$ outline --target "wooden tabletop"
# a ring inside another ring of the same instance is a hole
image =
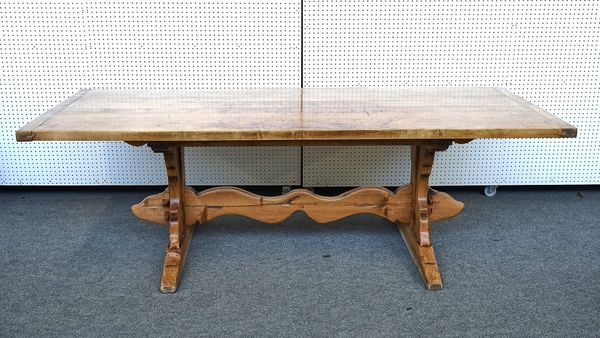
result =
[[[18,141],[203,141],[311,141],[376,140],[416,140],[429,139],[464,140],[482,138],[526,138],[575,137],[577,132],[575,127],[506,90],[495,88],[392,88],[386,89],[352,88],[272,89],[173,91],[129,90],[82,90],[16,132]]]

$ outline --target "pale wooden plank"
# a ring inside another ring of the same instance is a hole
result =
[[[186,91],[90,90],[76,94],[77,100],[69,99],[69,104],[62,104],[32,122],[17,132],[17,141],[45,140],[114,141],[197,141],[201,142],[254,141],[284,142],[354,140],[404,140],[545,137],[572,137],[576,135],[576,128],[507,91],[493,88],[387,88],[383,89],[363,88],[314,88],[310,89],[266,89]]]
[[[30,141],[34,140],[34,135],[33,130],[35,130],[49,119],[58,113],[62,112],[65,108],[82,97],[91,91],[88,89],[82,89],[46,112],[35,119],[31,121],[26,125],[17,131],[17,141]]]

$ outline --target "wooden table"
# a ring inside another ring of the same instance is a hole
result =
[[[153,151],[164,154],[169,187],[164,192],[148,197],[132,208],[134,214],[141,219],[169,226],[169,239],[162,276],[161,292],[176,292],[195,224],[207,222],[217,217],[233,214],[246,216],[267,223],[281,222],[297,211],[302,211],[316,222],[331,222],[357,213],[368,213],[378,215],[396,223],[428,289],[440,289],[442,282],[430,238],[429,223],[455,216],[463,210],[463,205],[447,194],[430,189],[429,182],[435,152],[446,150],[453,142],[461,144],[480,138],[543,138],[576,137],[577,129],[571,125],[503,89],[492,88],[316,89],[278,89],[170,91],[82,90],[16,132],[17,141],[123,141],[135,146],[148,145]],[[393,191],[380,187],[361,187],[335,197],[324,197],[299,188],[279,197],[264,197],[233,187],[219,187],[198,193],[185,185],[184,146],[240,146],[360,145],[411,145],[411,182]]]

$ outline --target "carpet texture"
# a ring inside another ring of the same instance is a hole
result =
[[[0,196],[4,211],[1,223],[0,328],[1,337],[26,336],[114,337],[119,336],[298,336],[331,337],[466,336],[548,336],[563,337],[600,336],[600,188],[500,188],[494,199],[484,196],[480,189],[444,189],[466,205],[465,211],[455,218],[433,224],[431,234],[445,288],[440,291],[427,291],[399,233],[391,223],[375,216],[359,215],[329,224],[316,224],[300,213],[281,224],[268,225],[240,217],[224,217],[196,228],[178,293],[161,295],[158,288],[168,233],[167,228],[135,219],[128,207],[162,188],[155,188],[2,189]]]

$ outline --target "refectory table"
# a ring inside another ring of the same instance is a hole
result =
[[[316,222],[331,222],[357,213],[368,213],[378,215],[396,223],[428,289],[440,289],[442,282],[430,238],[429,223],[455,216],[463,210],[463,204],[446,194],[430,189],[429,182],[435,151],[445,151],[453,142],[461,144],[480,138],[544,138],[575,137],[578,129],[506,90],[495,88],[409,88],[383,89],[349,88],[343,89],[316,88],[312,89],[263,89],[182,91],[82,90],[16,132],[17,141],[123,141],[134,146],[148,145],[155,152],[164,154],[169,187],[164,192],[148,197],[132,208],[134,214],[144,220],[169,225],[169,237],[161,283],[161,292],[176,292],[195,224],[207,222],[217,217],[233,214],[246,216],[267,223],[281,222],[297,211],[302,211]],[[237,146],[363,145],[411,145],[411,182],[393,191],[380,187],[361,187],[335,197],[323,197],[304,189],[297,189],[279,197],[264,197],[233,187],[218,187],[197,193],[185,185],[184,146]]]

